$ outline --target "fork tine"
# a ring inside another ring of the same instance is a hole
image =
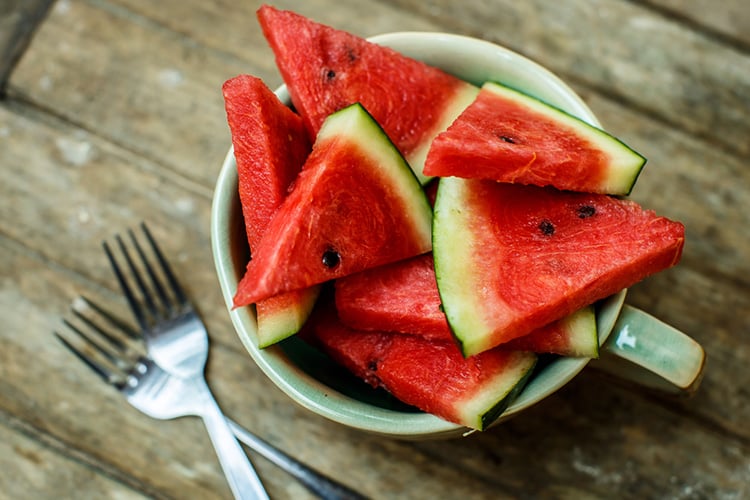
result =
[[[77,348],[74,346],[66,339],[57,332],[52,332],[64,346],[86,365],[106,382],[111,384],[115,374],[84,354]]]
[[[169,298],[162,284],[139,242],[132,230],[128,230],[131,241],[137,252],[155,290],[160,299],[163,306],[171,313],[173,312],[175,307],[173,303]]]
[[[158,317],[158,309],[153,299],[153,295],[147,286],[140,271],[136,266],[125,244],[120,235],[116,235],[115,238],[130,270],[132,276],[141,292],[143,300],[152,317]]]
[[[65,318],[62,322],[72,331],[80,337],[89,345],[118,368],[124,364],[124,361],[120,358],[116,356],[110,351],[102,346],[101,344]],[[113,340],[113,338],[96,325],[85,319],[83,321],[95,331],[103,336],[103,338],[107,341]],[[114,339],[115,343],[109,345],[118,352],[124,355],[124,345],[122,351],[117,344],[117,339]]]
[[[122,291],[142,331],[148,327],[148,323],[146,320],[145,312],[136,298],[128,283],[107,242],[102,242],[102,246],[105,252]]]
[[[80,298],[86,305],[90,309],[96,313],[105,320],[109,325],[122,332],[133,339],[139,339],[140,337],[139,333],[134,330],[131,326],[125,323],[108,312],[91,300],[81,295]]]
[[[172,271],[171,268],[145,223],[140,223],[141,227],[148,240],[153,251],[159,262],[172,290],[181,306],[187,305],[188,303],[187,297]]]
[[[91,329],[96,331],[115,349],[122,353],[126,352],[127,348],[125,344],[122,341],[100,327],[90,319],[77,310],[73,308],[71,310],[74,316]],[[73,329],[75,329],[67,320],[63,320],[67,325]]]

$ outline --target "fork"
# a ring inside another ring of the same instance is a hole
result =
[[[167,260],[145,224],[140,223],[141,229],[150,249],[151,259],[132,230],[128,230],[128,236],[137,257],[137,261],[131,254],[122,238],[116,234],[115,241],[130,276],[130,281],[107,242],[101,243],[122,291],[137,322],[149,356],[164,370],[180,376],[188,375],[198,370],[202,373],[208,353],[208,337],[206,329],[175,276]],[[367,498],[303,464],[227,418],[231,430],[244,444],[294,477],[310,491],[320,497],[329,500],[339,499],[356,500]],[[127,329],[126,325],[99,308],[99,314],[103,313],[115,321],[119,329]],[[140,292],[141,300],[136,296],[135,289]]]
[[[139,269],[121,237],[115,236],[117,244],[130,272],[131,279],[135,284],[140,292],[142,300],[139,300],[109,245],[105,240],[102,245],[119,284],[143,336],[149,355],[162,369],[181,377],[189,377],[204,371],[209,349],[207,330],[179,283],[146,225],[142,222],[141,229],[148,242],[162,275],[160,279],[156,268],[149,259],[132,230],[128,230],[132,245],[138,255],[141,265]],[[161,280],[165,279],[172,296]],[[144,274],[148,276],[150,286],[146,281]]]
[[[178,377],[163,370],[151,359],[128,348],[126,343],[80,312],[74,302],[73,313],[78,319],[81,327],[65,319],[64,324],[89,347],[88,352],[98,353],[98,359],[79,348],[58,333],[53,332],[65,346],[104,380],[115,387],[131,405],[151,417],[164,420],[193,415],[203,419],[220,462],[235,498],[244,499],[268,499],[268,495],[250,462],[229,428],[225,419],[201,375],[185,378]],[[98,341],[91,335],[84,332],[83,327],[97,334]]]

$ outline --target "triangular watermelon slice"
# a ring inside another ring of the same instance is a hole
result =
[[[452,341],[431,341],[418,336],[376,331],[365,332],[348,328],[339,321],[333,307],[317,307],[305,329],[305,337],[317,344],[337,362],[374,387],[383,387],[401,401],[446,420],[478,430],[484,430],[497,419],[522,389],[532,372],[538,357],[529,352],[494,349],[469,359],[465,359]]]
[[[390,331],[415,335],[431,340],[454,341],[453,336],[443,311],[434,271],[432,254],[428,253],[412,258],[360,272],[337,280],[335,284],[335,304],[341,322],[350,328],[368,331]],[[595,314],[593,306],[587,306],[569,316],[537,329],[529,334],[498,347],[508,350],[523,350],[538,353],[552,353],[565,356],[598,357],[598,340]]]
[[[564,190],[624,195],[630,192],[646,160],[639,154],[611,135],[563,111],[516,90],[496,83],[489,82],[484,84],[477,98],[452,124],[449,128],[435,139],[428,154],[424,169],[425,175],[435,176],[490,179],[503,182],[555,187]]]
[[[418,255],[430,251],[432,210],[420,184],[408,165],[380,127],[360,104],[355,104],[332,114],[321,128],[311,154],[287,197],[270,223],[239,285],[235,300],[237,306],[255,302],[280,293],[307,287],[373,267]]]
[[[239,193],[249,246],[252,252],[259,243],[271,219],[286,196],[290,185],[298,174],[311,149],[311,145],[301,118],[284,105],[260,79],[250,75],[240,75],[225,82],[222,88],[238,174]],[[318,293],[318,287],[288,293],[259,302],[256,307],[258,346],[265,347],[298,332],[311,311]]]
[[[473,355],[518,337],[632,285],[650,275],[676,264],[680,259],[684,241],[684,226],[643,209],[634,202],[600,194],[562,192],[554,189],[457,178],[441,178],[435,205],[433,249],[438,287],[447,318],[466,355]]]
[[[276,58],[277,65],[296,109],[303,117],[313,138],[328,115],[355,102],[360,102],[380,124],[405,157],[423,183],[426,179],[421,172],[432,139],[449,125],[476,96],[478,88],[440,70],[344,31],[320,24],[291,11],[283,11],[264,4],[258,11],[259,22]]]

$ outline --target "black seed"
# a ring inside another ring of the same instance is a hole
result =
[[[592,216],[595,215],[596,211],[595,207],[590,205],[584,205],[580,207],[579,207],[577,212],[579,218],[584,219]]]
[[[543,235],[547,236],[551,236],[555,233],[555,228],[551,221],[545,219],[538,226]]]
[[[376,372],[378,368],[378,364],[377,360],[370,360],[367,367],[369,371],[374,372]]]
[[[348,46],[347,51],[348,58],[350,62],[354,62],[357,58],[358,57],[357,54],[353,48],[349,47]]]
[[[334,70],[330,69],[325,73],[325,77],[329,80],[331,80],[336,77],[336,73]]]
[[[515,144],[516,142],[513,138],[503,135],[499,135],[498,137],[503,141],[511,144]]]
[[[328,249],[323,253],[322,260],[323,265],[330,269],[332,269],[338,266],[340,262],[341,258],[339,253],[332,249]]]

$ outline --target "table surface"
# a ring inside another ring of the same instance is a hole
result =
[[[137,412],[69,355],[53,337],[74,296],[84,294],[125,315],[126,309],[99,243],[146,219],[208,323],[212,345],[206,377],[225,413],[282,449],[373,498],[749,498],[750,494],[750,61],[750,8],[745,0],[600,0],[374,1],[340,0],[280,1],[275,4],[363,36],[400,30],[449,31],[487,39],[524,54],[560,75],[583,97],[607,129],[650,159],[631,198],[686,225],[687,241],[681,265],[632,286],[627,300],[691,335],[707,349],[708,361],[702,386],[693,398],[681,399],[646,393],[587,370],[547,400],[488,432],[448,441],[407,442],[368,435],[334,424],[297,406],[263,377],[235,335],[220,293],[210,250],[209,218],[213,187],[229,141],[220,87],[223,81],[241,72],[260,76],[274,89],[281,81],[254,17],[258,2],[185,0],[0,0],[0,317],[0,498],[230,498],[230,493],[201,422],[193,417],[159,422]],[[306,490],[266,460],[250,454],[272,498],[306,498]]]

